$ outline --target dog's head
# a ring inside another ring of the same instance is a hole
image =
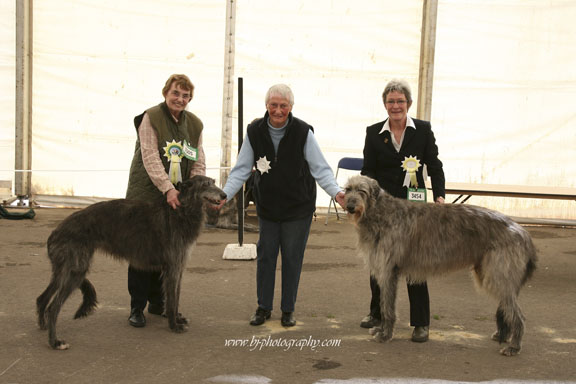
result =
[[[186,180],[183,182],[178,184],[177,188],[180,192],[178,197],[183,207],[196,205],[200,203],[206,206],[210,206],[214,207],[219,205],[221,201],[226,198],[226,194],[219,188],[215,184],[214,179],[205,176],[198,175]]]
[[[357,222],[363,217],[364,213],[376,204],[376,202],[382,191],[377,181],[371,178],[364,176],[354,176],[348,179],[345,189],[345,207],[348,213],[352,215],[355,222]]]

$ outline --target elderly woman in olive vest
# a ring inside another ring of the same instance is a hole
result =
[[[202,134],[203,124],[197,116],[185,109],[193,96],[194,86],[186,75],[174,74],[169,77],[162,91],[164,101],[134,118],[134,124],[138,135],[131,167],[126,198],[142,200],[164,199],[174,210],[181,206],[178,197],[179,191],[175,189],[175,185],[184,178],[205,174],[205,158],[202,146]],[[164,305],[162,287],[162,279],[159,272],[149,272],[138,270],[129,265],[128,274],[128,287],[131,298],[131,308],[129,323],[136,327],[145,327],[146,321],[143,312],[147,304],[149,313],[160,315],[164,312]]]

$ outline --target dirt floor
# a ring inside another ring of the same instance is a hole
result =
[[[127,265],[98,254],[89,277],[98,292],[99,308],[93,315],[81,320],[71,319],[80,301],[79,290],[65,305],[58,322],[59,335],[72,346],[67,352],[49,349],[46,332],[37,329],[34,300],[47,286],[51,269],[46,256],[45,241],[56,225],[74,210],[37,208],[34,220],[0,220],[0,383],[201,383],[378,383],[382,382],[419,383],[445,381],[471,382],[486,381],[574,381],[576,375],[576,228],[528,227],[539,250],[540,263],[535,276],[522,291],[520,301],[527,318],[523,352],[518,356],[510,358],[499,355],[499,346],[488,337],[495,330],[494,317],[496,303],[484,294],[476,292],[467,270],[429,281],[432,317],[430,341],[422,344],[411,343],[406,288],[402,283],[398,298],[398,321],[394,341],[385,344],[375,343],[359,323],[368,310],[369,295],[368,272],[355,252],[356,233],[350,221],[331,218],[327,226],[322,215],[313,223],[302,274],[296,313],[297,326],[288,330],[280,327],[279,310],[274,311],[271,320],[261,327],[249,326],[248,321],[256,307],[255,280],[256,261],[234,261],[221,259],[225,246],[237,242],[237,233],[230,230],[206,229],[199,240],[195,256],[189,261],[183,281],[180,310],[191,322],[188,332],[180,334],[170,332],[165,318],[147,314],[148,326],[137,330],[128,324],[129,300],[127,289]],[[257,243],[257,233],[246,233],[245,243]]]

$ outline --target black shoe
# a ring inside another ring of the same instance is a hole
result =
[[[257,326],[262,325],[265,321],[271,317],[271,312],[270,310],[266,310],[259,307],[256,311],[256,312],[252,317],[250,323],[250,325]]]
[[[415,342],[420,342],[420,343],[428,341],[429,335],[429,327],[427,326],[416,326],[412,334],[412,341]]]
[[[156,315],[163,315],[164,313],[164,305],[162,304],[156,304],[150,303],[148,306],[148,313]]]
[[[287,327],[291,327],[296,325],[296,321],[293,317],[293,313],[291,312],[284,312],[282,313],[281,322],[282,326]]]
[[[362,319],[360,326],[363,328],[372,328],[380,325],[381,323],[381,319],[377,318],[370,314]]]
[[[146,324],[146,320],[143,313],[143,310],[139,309],[132,309],[130,314],[129,321],[130,325],[136,327],[144,327]]]

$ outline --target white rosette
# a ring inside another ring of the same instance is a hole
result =
[[[403,186],[409,187],[413,186],[418,188],[418,184],[416,174],[417,170],[422,166],[420,162],[416,156],[410,156],[405,158],[401,166],[406,173],[404,180]]]

